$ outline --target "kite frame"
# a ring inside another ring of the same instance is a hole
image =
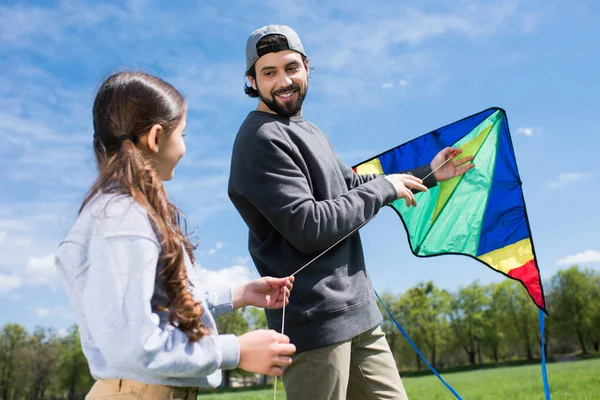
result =
[[[523,205],[524,215],[531,243],[532,251],[539,279],[539,283],[544,307],[539,307],[523,282],[501,271],[494,268],[480,259],[472,255],[463,253],[453,252],[446,252],[437,254],[425,255],[420,255],[415,253],[412,248],[412,244],[410,240],[410,234],[406,223],[397,209],[388,204],[386,206],[390,207],[398,214],[406,232],[410,249],[414,256],[421,258],[439,257],[445,255],[452,255],[465,256],[473,259],[484,265],[495,272],[520,283],[523,287],[537,308],[544,312],[548,317],[547,304],[536,252],[524,194],[523,185],[518,167],[518,165],[508,121],[508,115],[504,109],[499,107],[491,107],[448,124],[414,138],[409,141],[384,151],[375,156],[368,159],[357,164],[352,167],[354,169],[360,165],[376,159],[385,154],[412,142],[425,136],[437,133],[439,134],[438,130],[440,130],[483,113],[490,111],[501,111],[504,115],[508,137],[509,149],[515,161],[515,166],[519,179],[519,186],[521,190],[521,198]],[[489,204],[486,204],[486,211]]]

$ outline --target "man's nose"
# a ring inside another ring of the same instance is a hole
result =
[[[292,83],[292,81],[290,77],[286,74],[282,74],[281,73],[280,78],[278,81],[278,89],[286,88],[290,86]]]

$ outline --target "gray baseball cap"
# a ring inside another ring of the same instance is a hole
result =
[[[290,27],[283,25],[269,25],[258,29],[249,36],[246,46],[246,71],[248,71],[261,56],[272,52],[276,52],[284,50],[292,50],[298,52],[306,57],[303,46],[297,33]],[[257,49],[258,42],[264,37],[273,34],[283,35],[287,39],[287,43],[279,46],[269,46],[261,49]]]

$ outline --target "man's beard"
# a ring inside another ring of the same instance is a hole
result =
[[[289,87],[272,92],[271,93],[271,99],[265,98],[257,84],[257,87],[260,98],[269,109],[275,113],[286,117],[290,117],[299,115],[305,97],[307,92],[307,85],[303,90],[299,85],[292,83]],[[276,94],[285,92],[291,90],[295,90],[297,97],[296,101],[281,103],[277,102],[276,98]]]

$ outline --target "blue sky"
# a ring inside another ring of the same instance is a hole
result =
[[[256,28],[271,23],[289,24],[300,34],[313,67],[303,115],[323,129],[342,159],[351,165],[429,131],[495,105],[507,111],[543,279],[573,263],[600,268],[599,164],[596,159],[600,141],[596,118],[600,103],[599,3],[591,1],[510,0],[506,1],[327,1],[214,1],[176,2],[176,6],[141,0],[121,2],[41,1],[2,1],[0,5],[0,253],[0,323],[17,322],[31,330],[37,324],[63,330],[75,321],[52,264],[52,254],[72,224],[81,201],[96,172],[92,152],[91,106],[97,85],[113,71],[138,68],[159,75],[176,85],[189,101],[187,153],[167,187],[172,199],[182,208],[200,240],[197,255],[206,281],[218,286],[245,281],[256,274],[246,248],[246,227],[225,195],[231,147],[239,125],[257,101],[243,95],[244,48],[247,36]],[[369,270],[377,290],[400,292],[422,280],[432,280],[441,287],[454,290],[477,279],[485,283],[506,279],[467,257],[449,256],[421,260],[411,255],[401,222],[388,207],[361,231]]]

